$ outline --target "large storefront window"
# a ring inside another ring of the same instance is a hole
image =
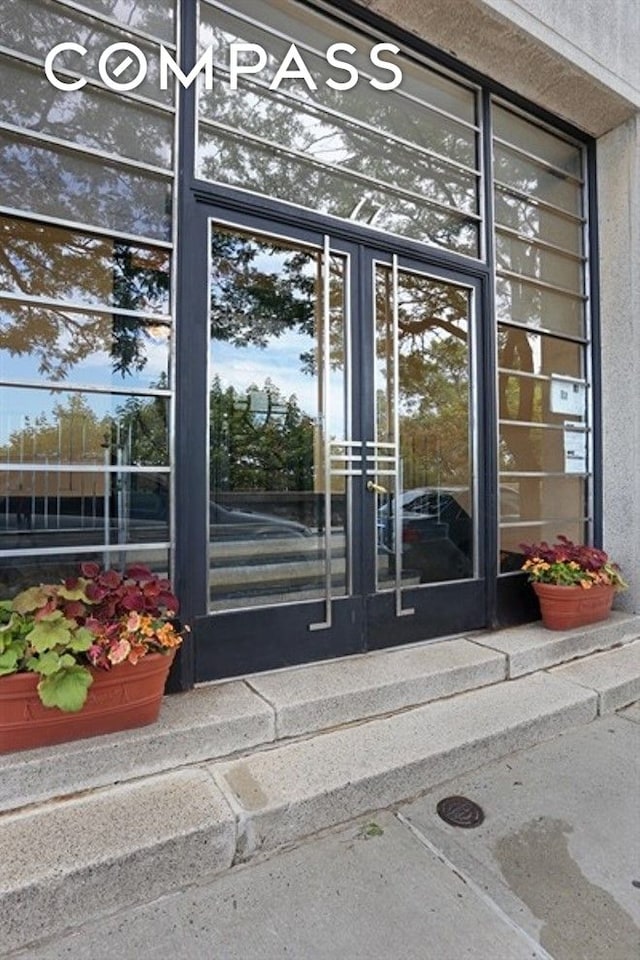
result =
[[[261,23],[256,22],[257,5],[251,0],[234,3],[232,12],[208,0],[200,4],[200,49],[214,46],[216,83],[212,91],[200,91],[196,176],[245,189],[472,256],[479,256],[479,193],[477,95],[474,89],[402,57],[396,58],[403,71],[403,83],[397,90],[379,91],[368,80],[388,81],[389,76],[376,70],[365,53],[374,45],[359,34],[304,6],[280,0],[261,3]],[[256,43],[268,51],[268,61],[259,76],[245,77],[236,90],[232,89],[228,59],[229,44]],[[351,44],[358,53],[350,61],[360,73],[360,80],[352,90],[337,90],[325,81],[345,77],[328,66],[323,52],[337,41]],[[305,57],[318,88],[312,91],[303,83],[285,82],[274,91],[269,87],[292,42]]]
[[[498,326],[499,404],[500,532],[501,570],[519,569],[522,542],[553,540],[560,533],[581,542],[588,533],[589,509],[588,484],[592,475],[587,370],[588,324],[585,289],[583,149],[500,105],[494,103],[494,188],[496,219],[496,298]]]
[[[169,571],[173,307],[171,295],[174,140],[174,90],[161,91],[157,71],[159,42],[172,46],[175,29],[173,3],[149,4],[95,0],[80,7],[43,0],[27,0],[23,3],[0,3],[3,31],[0,106],[0,592],[5,595],[29,583],[68,575],[81,559],[96,559],[111,567],[145,561],[164,573]],[[138,44],[149,60],[149,75],[137,91],[116,94],[95,78],[97,57],[105,45],[123,41]],[[68,81],[84,75],[88,81],[82,91],[58,91],[46,80],[42,61],[53,44],[71,38],[87,47],[86,58],[69,52],[58,59],[59,74]]]

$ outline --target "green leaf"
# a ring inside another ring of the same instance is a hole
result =
[[[19,650],[14,647],[12,647],[0,654],[0,676],[15,673],[17,670],[18,661],[20,656]]]
[[[57,589],[57,595],[63,599],[71,601],[80,601],[89,602],[85,592],[85,585],[84,583],[72,589],[67,588],[66,586],[62,585]]]
[[[93,633],[88,629],[84,627],[79,627],[73,632],[67,645],[69,649],[76,652],[80,652],[88,650],[93,643],[95,638]]]
[[[25,614],[32,612],[42,607],[47,603],[48,595],[43,586],[35,586],[23,591],[14,598],[12,602],[13,609],[18,613]]]
[[[27,636],[28,641],[37,653],[42,653],[59,645],[68,645],[71,640],[71,633],[66,625],[68,622],[63,619],[62,621],[56,620],[52,621],[44,620],[37,622]]]
[[[37,672],[45,676],[49,676],[60,670],[61,664],[61,657],[54,651],[53,650],[43,653],[39,656],[30,658],[28,665],[30,670]]]
[[[65,712],[76,712],[80,710],[86,701],[87,693],[93,678],[88,668],[75,664],[41,680],[38,684],[38,693],[43,704],[47,707],[56,707]]]

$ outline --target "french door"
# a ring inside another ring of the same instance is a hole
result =
[[[188,432],[178,470],[177,526],[193,532],[193,538],[179,538],[195,593],[199,609],[194,628],[196,680],[229,676],[452,634],[486,625],[487,610],[481,530],[484,474],[481,458],[483,427],[479,413],[480,280],[385,251],[303,231],[249,227],[215,218],[203,207],[201,229],[202,252],[193,260],[193,315],[184,321],[193,332],[187,379],[179,393],[179,426]]]

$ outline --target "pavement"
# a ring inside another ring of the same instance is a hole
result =
[[[31,947],[2,956],[25,960],[307,960],[639,960],[640,954],[640,704],[636,703],[525,750],[520,750],[429,791],[413,801],[367,815],[272,853],[263,853],[207,882],[190,885],[183,882],[154,901],[123,909]],[[435,811],[439,799],[460,794],[477,802],[486,814],[482,824],[472,829],[447,825]],[[148,879],[141,870],[140,887]]]

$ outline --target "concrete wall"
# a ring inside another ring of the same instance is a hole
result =
[[[632,587],[618,602],[629,610],[640,610],[640,113],[640,0],[369,0],[362,0],[362,5],[455,56],[467,64],[598,138],[598,166],[603,384],[604,475],[604,520],[605,548],[621,563]]]

